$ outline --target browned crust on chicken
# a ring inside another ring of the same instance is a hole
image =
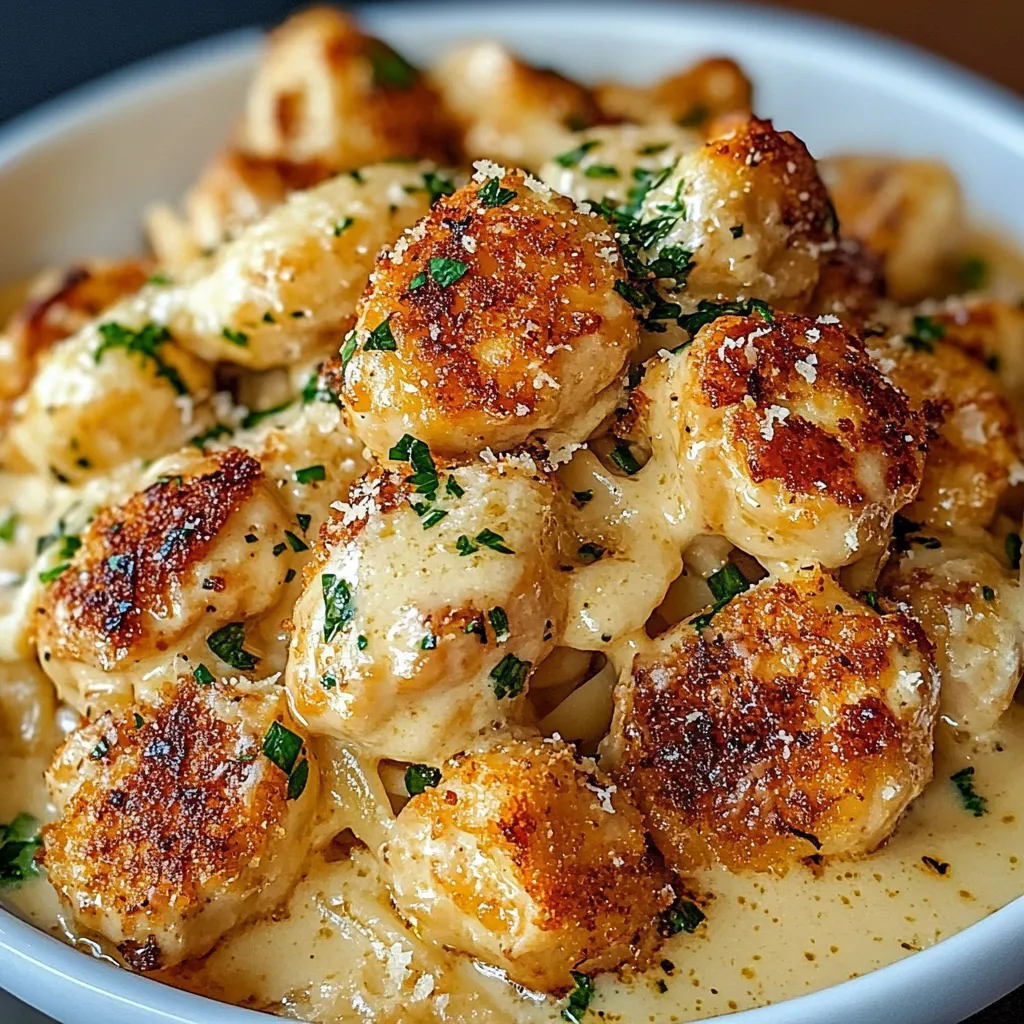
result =
[[[893,650],[912,652],[930,666],[932,646],[915,622],[902,614],[881,616],[843,594],[842,605],[813,601],[825,588],[824,576],[789,583],[774,581],[734,599],[702,630],[681,626],[672,645],[634,661],[623,735],[624,753],[616,775],[634,794],[664,855],[682,873],[715,858],[733,870],[771,868],[837,846],[835,838],[889,778],[907,772],[923,784],[930,773],[931,721],[927,713],[918,721],[900,721],[881,680],[894,674]],[[919,672],[921,688],[933,684]]]
[[[120,505],[102,510],[91,523],[70,565],[45,592],[38,613],[37,627],[40,645],[57,658],[82,656],[77,636],[85,632],[93,640],[91,653],[104,669],[112,668],[144,633],[143,610],[166,608],[172,599],[171,590],[202,558],[230,516],[248,500],[264,477],[260,463],[238,447],[209,454],[207,472],[162,478]],[[59,627],[54,617],[57,608],[73,618],[74,632]]]
[[[711,408],[736,407],[729,426],[729,441],[744,453],[751,478],[758,483],[774,478],[795,494],[818,496],[823,492],[816,482],[826,482],[825,492],[841,505],[855,508],[866,499],[854,469],[857,453],[871,451],[885,456],[885,487],[893,507],[900,507],[913,496],[920,479],[926,430],[922,417],[912,409],[906,395],[891,384],[869,359],[860,341],[837,325],[776,312],[770,325],[759,317],[724,317],[700,330],[689,358],[695,359],[700,402]],[[785,408],[794,401],[811,402],[815,394],[842,394],[843,414],[827,429],[794,413],[765,426],[773,405]],[[800,373],[797,364],[807,365],[808,357],[813,357],[814,383]]]

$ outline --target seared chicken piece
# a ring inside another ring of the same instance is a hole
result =
[[[868,338],[868,351],[887,378],[903,391],[928,422],[931,434],[920,490],[912,504],[903,509],[906,516],[940,528],[957,529],[988,526],[1008,485],[1024,480],[1020,424],[996,374],[967,352],[943,341],[946,331],[941,321],[917,314],[902,325],[901,332],[882,338]]]
[[[152,211],[149,221],[150,239],[161,259],[178,265],[215,248],[283,201],[291,190],[309,188],[338,173],[393,159],[430,158],[447,162],[458,156],[454,129],[436,93],[419,71],[382,41],[363,34],[350,16],[326,6],[296,14],[273,32],[248,93],[245,112],[232,143],[209,166],[185,199],[185,216],[181,220],[165,206]]]
[[[289,522],[266,484],[259,463],[237,448],[202,456],[196,453],[188,463],[165,464],[153,483],[121,504],[102,509],[79,538],[63,538],[45,553],[44,583],[36,611],[35,640],[45,669],[63,698],[83,712],[131,699],[132,690],[153,670],[184,654],[194,664],[208,659],[216,674],[252,668],[260,658],[244,648],[244,623],[272,606],[281,590],[289,564],[285,531]]]
[[[749,114],[752,100],[752,85],[740,67],[731,59],[718,57],[703,60],[681,72],[666,77],[649,86],[633,86],[618,82],[603,83],[595,89],[595,96],[604,116],[612,121],[621,119],[646,125],[661,122],[675,123],[690,129],[700,130],[709,126],[718,118],[728,114]]]
[[[591,126],[599,119],[600,113],[591,95],[585,88],[557,73],[533,67],[520,60],[500,43],[489,41],[468,44],[449,53],[430,72],[431,81],[440,94],[444,104],[462,130],[462,146],[469,159],[486,158],[535,169],[556,153],[572,146],[572,132]]]
[[[527,715],[524,695],[531,670],[554,648],[564,620],[564,576],[558,569],[554,488],[528,457],[503,459],[494,464],[435,468],[428,451],[415,447],[407,453],[415,474],[374,469],[361,481],[322,534],[316,571],[310,575],[292,616],[296,627],[286,676],[294,705],[313,732],[336,735],[372,757],[436,762],[472,744],[494,727]]]
[[[0,337],[0,428],[4,424],[7,403],[17,397],[28,387],[40,358],[58,342],[75,333],[89,321],[118,300],[138,290],[145,283],[152,266],[141,260],[108,261],[93,260],[58,271],[47,271],[32,283],[27,301],[11,318]]]
[[[617,763],[613,777],[633,794],[662,853],[677,872],[685,873],[712,861],[734,870],[785,870],[789,864],[813,854],[867,854],[887,838],[910,802],[919,795],[932,774],[932,737],[939,687],[930,644],[914,621],[902,614],[881,615],[854,599],[818,570],[805,570],[785,580],[771,578],[658,638],[639,654],[619,684],[610,752]]]
[[[632,309],[616,290],[626,277],[621,258],[607,221],[579,209],[535,179],[482,162],[474,182],[436,203],[430,214],[381,257],[361,306],[356,331],[344,344],[339,366],[346,411],[355,432],[379,458],[407,432],[425,441],[438,455],[455,456],[484,449],[507,450],[540,433],[554,435],[559,443],[583,441],[621,398],[624,367],[638,340]]]
[[[28,389],[19,401],[5,444],[38,472],[55,474],[62,481],[77,481],[109,472],[130,461],[156,458],[183,445],[195,431],[194,411],[214,390],[211,368],[176,343],[168,332],[149,317],[144,291],[119,303],[50,350],[40,363]]]
[[[680,271],[672,275],[683,290],[673,297],[682,303],[758,298],[787,309],[801,309],[818,284],[823,253],[835,248],[837,224],[815,162],[802,142],[789,132],[777,132],[769,121],[751,120],[723,126],[723,131],[697,149],[683,155],[671,170],[655,179],[643,199],[637,233],[648,265],[659,260],[679,265]]]
[[[437,173],[431,163],[367,166],[356,177],[346,174],[308,191],[298,192],[217,252],[210,261],[196,265],[182,275],[183,286],[151,294],[151,302],[173,334],[177,342],[206,359],[224,361],[255,369],[286,366],[336,350],[343,333],[353,325],[356,305],[379,249],[429,211],[430,187]]]
[[[837,316],[845,328],[861,338],[868,324],[876,318],[886,290],[881,258],[856,241],[841,239],[836,248],[821,260],[818,284],[807,305],[805,313],[812,316],[831,314]]]
[[[910,533],[905,539],[905,547],[887,566],[878,583],[879,591],[915,617],[936,647],[936,661],[941,679],[940,715],[955,727],[978,737],[991,731],[1012,701],[1024,667],[1024,606],[1018,580],[1010,575],[990,549],[991,541],[938,533]]]
[[[674,900],[667,873],[650,847],[639,814],[626,794],[609,781],[589,759],[579,759],[572,747],[557,740],[513,740],[456,757],[442,766],[438,784],[413,798],[398,816],[394,837],[381,849],[386,872],[398,910],[434,941],[504,970],[512,981],[532,989],[559,990],[572,985],[571,970],[587,973],[641,960],[652,944],[657,915]]]
[[[891,294],[900,304],[947,292],[955,259],[962,245],[964,230],[963,202],[957,180],[946,165],[932,161],[863,156],[837,156],[821,161],[821,172],[835,205],[844,236],[861,242],[884,258],[885,274]]]
[[[880,551],[887,545],[893,514],[916,495],[924,460],[925,422],[906,399],[875,367],[856,338],[842,330],[832,315],[811,319],[778,313],[770,317],[722,317],[702,329],[688,348],[667,360],[664,372],[673,377],[674,387],[667,398],[677,413],[678,445],[684,473],[699,495],[706,532],[724,535],[736,546],[764,561],[818,562],[831,569]]]
[[[165,688],[156,702],[137,705],[116,715],[110,712],[72,735],[56,756],[46,778],[61,816],[43,830],[47,875],[79,927],[114,944],[129,967],[152,972],[207,953],[228,930],[275,907],[294,885],[304,864],[318,789],[318,774],[299,725],[288,711],[283,688],[265,684],[201,685],[187,677]]]

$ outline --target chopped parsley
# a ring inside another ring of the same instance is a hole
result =
[[[574,989],[570,992],[567,1006],[561,1010],[561,1018],[569,1024],[580,1024],[593,999],[593,981],[585,974],[574,970],[569,972],[574,982]]]
[[[420,650],[433,650],[437,648],[438,639],[436,635],[427,633],[421,640],[420,645]]]
[[[155,368],[157,377],[165,379],[178,395],[188,395],[189,391],[177,369],[164,360],[159,350],[160,346],[171,340],[171,334],[166,328],[150,322],[137,331],[115,322],[107,322],[99,325],[98,330],[102,339],[94,354],[94,360],[98,365],[107,351],[121,349],[128,353],[138,355],[143,363],[151,362]]]
[[[439,286],[443,288],[455,283],[465,275],[468,269],[468,265],[460,260],[448,258],[429,258],[428,265],[430,275]]]
[[[320,681],[324,689],[329,690],[333,689],[337,687],[337,679],[333,675],[327,674],[322,677]]]
[[[396,351],[397,346],[390,327],[390,315],[371,331],[369,337],[363,346],[363,351]]]
[[[507,653],[490,673],[494,693],[497,699],[518,697],[523,691],[531,668],[531,662],[519,659],[513,654]]]
[[[958,791],[961,802],[966,810],[970,811],[975,817],[980,817],[987,812],[987,799],[976,792],[974,788],[974,778],[975,770],[974,766],[967,766],[949,777]]]
[[[291,399],[264,410],[257,410],[248,412],[241,422],[242,429],[251,429],[266,419],[275,416],[291,407],[293,403]]]
[[[190,439],[189,444],[204,452],[209,445],[225,437],[233,435],[233,428],[221,423],[215,423],[197,435]]]
[[[1015,532],[1011,532],[1007,534],[1005,541],[1005,551],[1011,569],[1018,570],[1021,565],[1022,540],[1020,534]]]
[[[109,743],[105,738],[102,737],[90,753],[89,758],[95,760],[100,760],[108,753],[110,748]]]
[[[751,315],[755,312],[768,323],[774,323],[774,315],[769,304],[759,299],[750,299],[745,302],[714,302],[702,299],[698,304],[697,312],[678,318],[678,324],[692,336],[702,327],[725,315]]]
[[[299,513],[296,516],[297,523],[304,534],[307,532],[312,520],[311,514]]]
[[[946,334],[946,326],[940,322],[926,316],[916,315],[913,319],[913,332],[905,336],[904,340],[914,351],[934,352],[934,343],[944,338]]]
[[[355,221],[351,216],[345,216],[334,225],[333,234],[335,237],[339,237],[353,225]]]
[[[578,560],[584,564],[591,564],[601,559],[606,553],[607,549],[600,545],[592,542],[588,542],[579,546],[577,553]]]
[[[950,870],[950,864],[926,855],[921,858],[922,862],[929,868],[944,877]]]
[[[630,446],[623,444],[619,444],[612,451],[609,456],[612,463],[618,468],[628,475],[634,475],[642,468],[639,462],[632,453]]]
[[[309,763],[307,759],[303,759],[292,772],[289,777],[286,795],[287,801],[297,800],[305,790],[309,774]]]
[[[432,171],[424,172],[424,185],[430,197],[430,205],[432,206],[443,196],[452,195],[455,191],[455,186],[451,179]]]
[[[341,404],[339,396],[327,385],[321,386],[320,372],[318,368],[310,377],[304,386],[301,395],[302,404],[307,405],[319,401],[333,404],[340,408]],[[355,331],[350,331],[346,337],[340,352],[343,370],[355,350],[357,341]]]
[[[35,853],[43,844],[38,832],[38,822],[30,814],[18,814],[10,823],[0,825],[0,887],[16,886],[41,873],[41,866],[35,861]]]
[[[303,485],[315,482],[323,482],[326,478],[326,474],[325,467],[321,464],[317,464],[295,471],[294,475],[295,479],[298,483]]]
[[[503,554],[514,554],[513,550],[505,545],[503,536],[489,529],[485,529],[476,535],[474,539],[477,543]]]
[[[488,619],[494,631],[497,643],[501,644],[507,641],[510,637],[509,624],[507,614],[501,606],[496,606],[488,612]]]
[[[580,507],[588,503],[593,499],[594,493],[592,489],[585,489],[587,490],[575,491],[573,493],[573,501]]]
[[[371,63],[374,86],[382,88],[407,89],[416,83],[419,77],[419,71],[402,56],[381,40],[369,39],[367,45],[367,56]]]
[[[144,724],[144,718],[137,712],[133,712],[133,722],[135,729],[140,729]]]
[[[960,291],[975,291],[984,287],[988,281],[990,273],[989,264],[981,257],[974,255],[969,255],[962,258],[957,269],[957,279]]]
[[[706,915],[695,903],[688,899],[678,897],[669,908],[662,913],[659,922],[659,929],[664,936],[672,936],[682,932],[693,933],[706,920]]]
[[[244,332],[230,328],[226,326],[222,330],[222,337],[231,343],[239,347],[248,347],[249,335]]]
[[[368,645],[368,638],[364,635],[360,634],[357,638],[357,648],[360,650],[365,650]]]
[[[46,570],[39,572],[38,577],[40,581],[45,584],[51,583],[60,577],[66,570],[70,568],[70,562],[62,562]]]
[[[287,549],[287,545],[283,542],[280,542],[274,546],[272,550],[272,553],[275,558],[280,556]]]
[[[290,583],[296,578],[296,572],[293,568],[289,568],[286,573],[284,580],[285,584]]]
[[[358,337],[356,331],[352,329],[345,337],[342,345],[339,350],[342,371],[344,371],[348,364],[351,360],[358,346]],[[306,402],[314,400],[314,399],[306,400],[304,390],[303,397]],[[318,380],[315,376],[311,381]]]
[[[478,197],[486,207],[494,208],[509,204],[518,194],[513,190],[502,187],[498,177],[492,177],[477,192]]]
[[[421,520],[422,526],[424,530],[434,527],[448,515],[448,510],[434,508],[426,511]]]
[[[333,574],[324,573],[321,577],[322,588],[325,606],[324,631],[325,642],[330,643],[342,628],[352,620],[355,613],[352,590],[345,580]]]
[[[214,654],[232,667],[241,671],[251,670],[262,660],[244,649],[245,637],[245,627],[242,621],[230,623],[216,631],[207,638],[207,645]]]
[[[298,799],[304,791],[308,780],[309,770],[308,760],[304,758],[296,765],[303,746],[303,739],[276,720],[271,725],[264,739],[261,750],[265,756],[288,776],[288,783],[286,797],[289,801]]]
[[[659,154],[664,151],[669,147],[669,143],[656,143],[644,145],[637,150],[637,155],[642,156],[650,156]]]
[[[866,591],[861,594],[864,603],[873,610],[880,613],[881,611],[876,591]]]
[[[289,530],[285,530],[285,538],[289,547],[296,553],[309,550],[308,545],[299,537],[293,532]]]
[[[691,620],[691,624],[698,630],[706,628],[716,614],[720,611],[735,597],[747,590],[752,584],[735,564],[730,562],[709,576],[706,582],[715,600],[711,607]]]
[[[205,665],[201,663],[193,670],[193,676],[196,682],[201,685],[210,685],[215,681],[215,677]]]
[[[599,145],[599,140],[588,140],[571,150],[555,156],[554,161],[560,166],[569,168],[578,166],[587,153]]]
[[[0,522],[0,542],[11,543],[15,538],[18,520],[18,515],[12,511]]]
[[[414,276],[410,282],[409,287],[409,291],[416,290],[426,284],[427,280],[427,276],[425,272],[421,271]]]
[[[173,283],[172,279],[165,273],[158,270],[149,276],[146,283],[159,286],[167,286]]]
[[[733,238],[737,238],[743,237],[745,228],[743,224],[739,224],[729,228]]]
[[[597,164],[593,164],[584,169],[583,173],[586,178],[597,179],[620,178],[620,173],[617,168],[611,165]]]
[[[991,587],[986,585],[982,587],[982,595],[984,600],[991,602],[995,600],[996,595],[995,590]]]
[[[449,474],[446,482],[445,489],[446,493],[454,497],[459,498],[465,494],[464,488],[461,487],[453,475]]]
[[[472,542],[467,535],[460,535],[456,542],[456,549],[461,556],[466,556],[478,551],[479,547]]]
[[[440,769],[424,764],[412,764],[406,769],[404,781],[407,792],[411,798],[421,794],[428,788],[434,788],[440,783],[442,775]]]

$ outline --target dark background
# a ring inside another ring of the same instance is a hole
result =
[[[244,25],[275,23],[291,10],[307,4],[278,0],[219,0],[215,3],[196,3],[179,0],[0,0],[0,123],[46,99],[112,69],[167,48]],[[898,36],[944,55],[1024,94],[1024,60],[1021,51],[1024,28],[1024,0],[785,0],[777,5],[830,15]],[[1023,989],[973,1019],[970,1024],[1022,1024],[1024,1020],[1024,993]]]

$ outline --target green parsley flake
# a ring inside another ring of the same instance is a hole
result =
[[[500,644],[505,642],[510,638],[509,624],[507,614],[501,606],[496,606],[488,612],[488,619],[496,636],[496,642]]]
[[[577,553],[577,559],[584,564],[591,564],[601,559],[606,553],[607,549],[601,545],[592,542],[588,542],[579,546]]]
[[[243,649],[245,641],[245,626],[242,621],[230,623],[217,630],[207,638],[207,646],[216,656],[235,669],[242,671],[252,670],[259,662],[260,658]]]
[[[450,474],[447,479],[445,489],[446,493],[456,498],[461,498],[465,493],[464,489],[460,486],[454,476]]]
[[[617,168],[611,165],[593,164],[584,169],[583,173],[586,178],[595,179],[619,178],[620,174]]]
[[[420,650],[433,650],[437,648],[438,639],[436,635],[431,634],[427,634],[421,639],[420,646]]]
[[[242,429],[250,429],[267,419],[283,412],[290,408],[293,404],[293,400],[288,400],[279,404],[264,410],[250,411],[241,422]]]
[[[366,54],[371,63],[374,87],[382,88],[407,89],[414,85],[419,77],[419,71],[402,56],[385,43],[377,39],[370,39],[367,43]]]
[[[1011,569],[1015,570],[1020,569],[1021,563],[1022,540],[1020,534],[1013,532],[1007,534],[1005,541],[1005,551]]]
[[[975,770],[974,766],[967,766],[949,777],[957,789],[964,808],[969,811],[977,818],[987,813],[987,799],[976,792],[974,788],[974,778]]]
[[[160,346],[171,340],[171,333],[164,327],[149,323],[137,331],[115,322],[108,322],[99,325],[98,329],[102,340],[94,354],[94,362],[98,365],[107,351],[121,349],[128,353],[138,355],[144,365],[149,361],[154,365],[157,377],[165,379],[178,395],[188,395],[189,391],[177,369],[165,361],[159,351]]]
[[[573,493],[573,499],[576,504],[581,507],[589,502],[593,499],[594,493],[592,489],[585,489],[587,490],[575,491]]]
[[[612,463],[621,470],[628,475],[634,475],[642,468],[639,462],[634,456],[628,445],[620,444],[615,447],[609,456]]]
[[[672,936],[682,932],[693,933],[706,919],[704,912],[691,900],[680,897],[673,902],[672,906],[662,913],[659,924],[659,929],[664,936]]]
[[[709,576],[706,582],[715,600],[713,606],[690,621],[692,625],[699,630],[706,628],[716,614],[724,608],[732,599],[752,586],[751,582],[745,578],[741,570],[733,563],[729,563]]]
[[[280,556],[287,549],[287,545],[283,542],[280,542],[274,546],[272,550],[272,553],[275,558]]]
[[[323,482],[326,478],[326,472],[323,464],[318,464],[295,471],[295,480],[302,485],[318,482]]]
[[[225,424],[215,423],[194,437],[190,439],[189,444],[201,451],[205,451],[209,445],[225,437],[230,437],[233,433],[233,429]]]
[[[287,775],[291,775],[303,746],[303,739],[278,721],[273,721],[270,726],[264,739],[261,750],[264,755]]]
[[[369,337],[363,346],[363,351],[396,351],[397,345],[392,333],[390,325],[390,315],[371,332]]]
[[[353,619],[355,613],[352,590],[345,580],[333,574],[324,573],[321,577],[322,589],[325,604],[324,635],[325,642],[330,643],[338,633],[343,628]]]
[[[222,330],[222,336],[232,344],[241,347],[247,347],[249,340],[248,334],[239,330],[232,329],[225,326]]]
[[[456,259],[446,258],[429,258],[428,265],[430,275],[440,287],[445,288],[455,283],[465,275],[468,269],[468,264]]]
[[[493,177],[488,179],[484,186],[477,191],[477,195],[486,207],[491,208],[499,207],[507,204],[517,197],[517,193],[513,190],[502,187],[498,177]]]
[[[409,291],[416,290],[426,284],[427,280],[427,276],[426,273],[421,271],[414,276],[410,282],[409,287]]]
[[[285,530],[285,538],[292,551],[298,553],[309,549],[307,544],[293,532],[289,530]]]
[[[467,535],[460,535],[456,542],[456,549],[461,556],[466,556],[478,551],[479,547],[471,542]]]
[[[745,229],[743,224],[739,224],[729,228],[733,238],[737,238],[743,237]]]
[[[307,532],[312,520],[311,514],[298,513],[296,516],[297,523],[304,534]]]
[[[150,284],[160,286],[167,286],[173,283],[172,279],[166,273],[159,271],[155,272],[147,278],[147,283]]]
[[[574,989],[570,992],[567,1006],[561,1010],[561,1018],[569,1024],[580,1024],[590,1005],[594,992],[592,980],[586,975],[577,971],[569,971],[574,982]]]
[[[510,698],[516,698],[522,693],[531,668],[531,662],[520,659],[510,653],[505,655],[490,673],[490,677],[495,695],[497,699]]]
[[[345,216],[333,227],[333,234],[335,237],[339,237],[353,225],[355,221],[351,216]]]
[[[769,305],[762,300],[752,299],[742,302],[725,302],[719,303],[703,299],[698,303],[697,312],[679,318],[678,324],[692,336],[702,327],[723,316],[730,315],[750,315],[755,312],[768,323],[774,323],[774,315]]]
[[[569,168],[578,166],[586,154],[599,145],[599,140],[589,140],[582,143],[574,149],[555,156],[554,161],[559,165],[563,167]]]
[[[503,536],[489,529],[483,529],[474,539],[477,544],[488,547],[497,552],[510,555],[515,553],[513,550],[505,545]]]
[[[108,753],[110,748],[109,743],[105,738],[102,737],[90,753],[89,758],[95,760],[100,760]]]
[[[407,792],[410,798],[424,793],[427,788],[434,788],[440,783],[442,775],[440,769],[424,764],[411,764],[406,770],[404,779]]]
[[[934,352],[934,343],[944,338],[946,334],[946,328],[944,324],[929,317],[917,315],[913,319],[913,332],[905,336],[904,340],[914,351]]]
[[[451,179],[432,171],[424,172],[424,186],[429,194],[431,207],[442,197],[452,195],[455,191],[455,186]]]
[[[0,825],[0,887],[14,887],[40,874],[42,870],[41,865],[35,859],[36,851],[43,845],[38,829],[38,822],[30,814],[18,814],[10,823]]]
[[[56,565],[49,569],[40,572],[38,575],[40,582],[47,584],[52,583],[71,567],[69,562],[64,562]]]
[[[15,539],[18,521],[18,514],[12,511],[0,522],[0,542],[11,543]]]
[[[995,590],[991,587],[986,585],[982,587],[982,595],[984,600],[991,602],[995,600],[996,595]]]
[[[368,638],[364,635],[360,634],[357,638],[357,648],[360,650],[365,650],[368,645]]]
[[[990,266],[984,258],[974,255],[970,255],[962,258],[957,269],[958,291],[976,291],[985,287],[990,275]]]
[[[669,147],[669,143],[656,143],[645,145],[637,150],[637,155],[642,156],[650,156],[659,154],[663,152]]]
[[[137,712],[133,712],[133,724],[136,729],[140,729],[144,724],[144,718]]]
[[[193,671],[193,676],[196,682],[201,685],[210,685],[215,681],[215,677],[204,664],[199,664]]]
[[[309,765],[308,760],[304,758],[297,766],[289,777],[286,795],[287,801],[297,800],[305,790],[309,774]]]

